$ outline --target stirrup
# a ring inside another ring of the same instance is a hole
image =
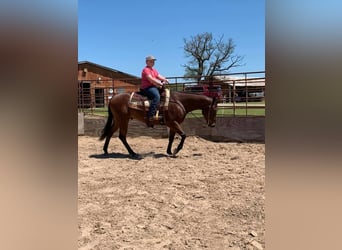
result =
[[[160,116],[153,116],[153,121],[155,121],[160,122],[164,120],[164,117],[159,115]]]

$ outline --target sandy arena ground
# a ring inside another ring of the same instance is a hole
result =
[[[206,249],[265,249],[265,145],[248,143],[216,143],[197,137],[187,137],[184,147],[175,158],[167,156],[166,151],[168,140],[145,137],[127,138],[128,142],[134,150],[143,157],[139,160],[129,158],[126,150],[118,138],[112,138],[109,147],[109,154],[106,158],[102,152],[103,141],[99,141],[97,137],[78,136],[79,150],[78,156],[79,164],[78,186],[79,190],[79,213],[78,217],[79,233],[78,244],[79,250],[94,249],[98,250],[121,249]],[[178,137],[174,143],[174,148],[179,142]]]

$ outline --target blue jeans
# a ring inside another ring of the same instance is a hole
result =
[[[140,93],[141,92],[144,95],[150,100],[151,100],[150,107],[147,116],[149,118],[154,116],[156,112],[157,105],[159,104],[160,100],[160,94],[158,88],[153,86],[154,87],[149,87],[145,89],[141,89]]]

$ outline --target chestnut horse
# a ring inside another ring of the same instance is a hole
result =
[[[201,95],[179,92],[171,92],[168,107],[164,115],[164,122],[166,126],[170,128],[169,135],[169,140],[167,148],[167,154],[175,156],[182,148],[186,137],[185,133],[180,124],[184,121],[186,114],[194,110],[201,109],[208,126],[213,127],[215,126],[217,105],[216,99]],[[113,134],[119,129],[119,138],[122,142],[131,156],[136,158],[137,154],[130,147],[126,139],[128,124],[130,119],[135,119],[145,123],[146,112],[143,110],[134,109],[129,107],[130,93],[122,93],[113,96],[108,106],[108,118],[106,124],[100,137],[100,141],[106,138],[103,148],[105,154],[108,154],[108,148],[109,142]],[[172,154],[171,150],[176,132],[181,136],[181,141]]]

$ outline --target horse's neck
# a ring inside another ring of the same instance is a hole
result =
[[[202,109],[206,106],[210,105],[210,104],[207,97],[205,96],[190,94],[186,94],[179,97],[179,101],[181,102],[185,109],[187,113],[195,110]]]

